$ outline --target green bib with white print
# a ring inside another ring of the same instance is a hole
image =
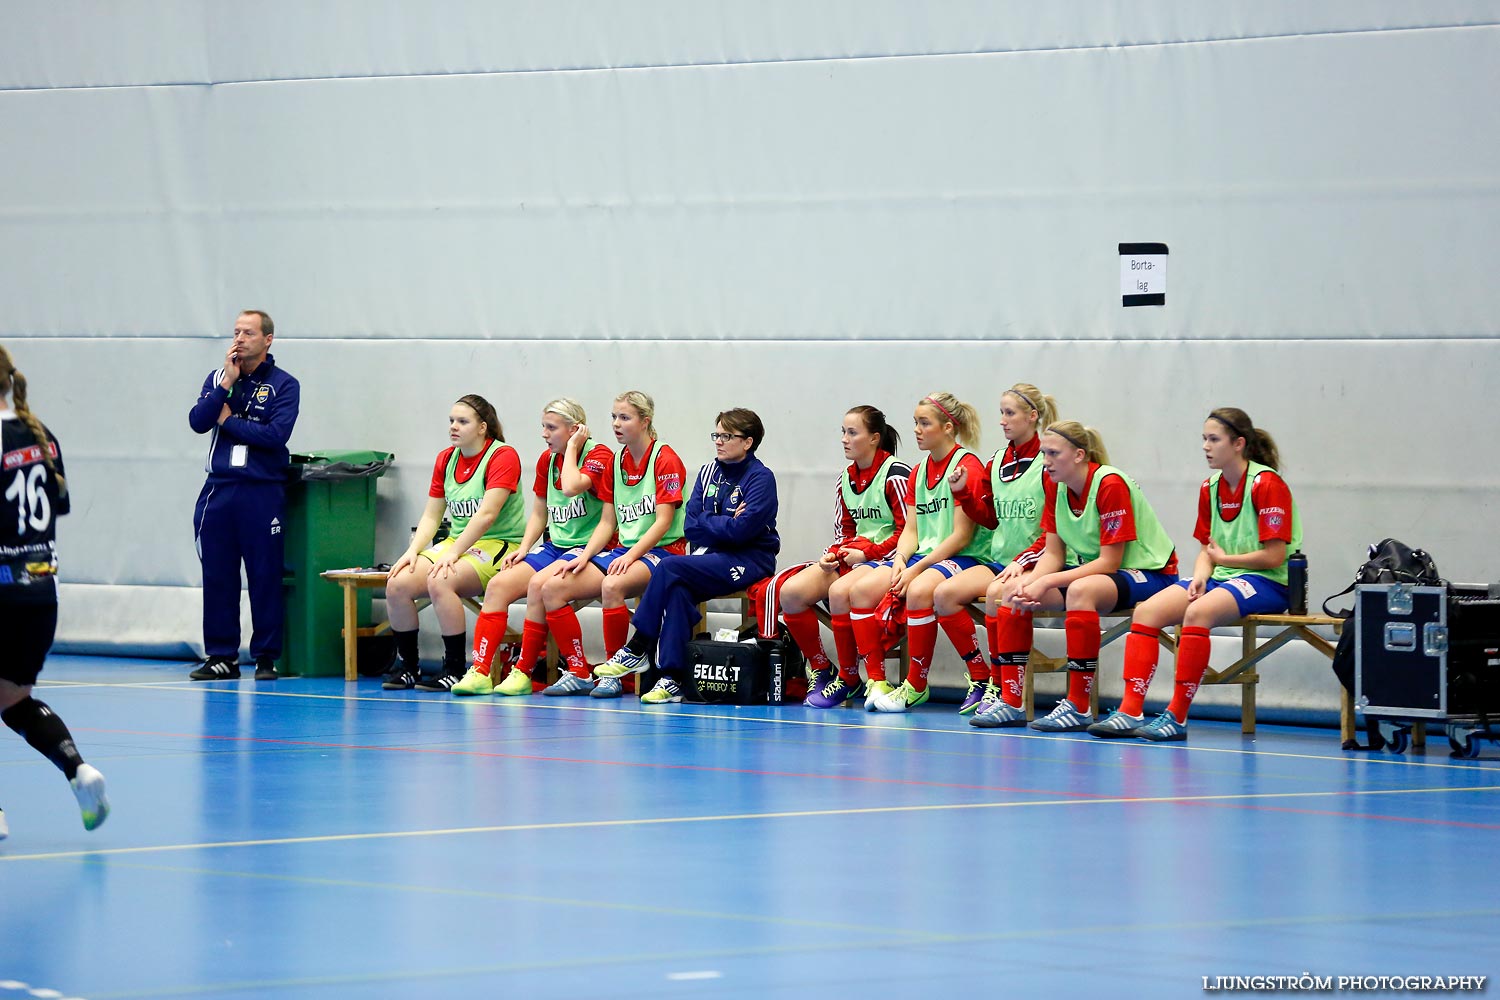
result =
[[[916,470],[913,494],[915,500],[918,547],[915,556],[919,558],[929,554],[953,532],[955,502],[947,476],[953,465],[972,453],[959,445],[950,454],[945,470],[935,487],[929,488],[927,471],[931,458],[924,458]],[[970,541],[962,550],[954,555],[986,560],[990,557],[992,530],[976,524]]]
[[[557,485],[556,468],[562,456],[549,459],[546,478],[549,537],[552,544],[561,549],[571,549],[585,544],[598,524],[604,504],[589,490],[574,497],[567,497]],[[580,462],[586,458],[597,445],[591,438],[580,448]]]
[[[1175,547],[1146,499],[1133,479],[1119,470],[1102,464],[1095,472],[1082,513],[1075,516],[1069,506],[1066,487],[1059,483],[1056,490],[1055,518],[1058,535],[1066,547],[1067,565],[1082,565],[1099,557],[1101,549],[1100,513],[1097,508],[1097,495],[1100,485],[1107,475],[1118,475],[1128,487],[1137,537],[1126,543],[1120,568],[1159,571],[1165,566],[1173,554]]]
[[[1209,481],[1211,508],[1210,538],[1228,554],[1237,555],[1257,551],[1263,547],[1259,534],[1259,512],[1253,508],[1253,488],[1257,477],[1263,473],[1276,471],[1251,461],[1247,467],[1242,505],[1238,514],[1232,521],[1225,521],[1221,516],[1218,499],[1218,486],[1223,472],[1215,472]],[[1288,573],[1285,560],[1274,569],[1249,569],[1216,565],[1212,578],[1221,582],[1243,574],[1256,574],[1286,586],[1288,580]],[[1290,513],[1292,528],[1292,538],[1286,549],[1287,554],[1300,549],[1302,542],[1302,530],[1298,508],[1294,501]]]

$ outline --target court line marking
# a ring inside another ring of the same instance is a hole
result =
[[[742,959],[828,952],[827,942],[818,943],[651,953],[629,952],[616,956],[572,955],[553,960],[518,962],[456,968],[451,965],[402,972],[372,973],[222,982],[94,994],[94,1000],[130,1000],[170,996],[184,996],[316,986],[373,984],[552,971],[566,969],[635,966],[716,959]],[[1500,917],[1500,909],[1458,911],[1421,911],[1397,913],[1322,914],[1131,925],[1073,925],[1054,928],[1026,928],[983,934],[952,935],[942,942],[914,940],[899,936],[874,940],[856,940],[839,944],[846,951],[865,951],[928,944],[975,944],[1135,933],[1161,935],[1190,932],[1401,923],[1435,920],[1448,921]]]
[[[387,892],[400,892],[568,907],[577,907],[689,919],[709,919],[775,925],[784,927],[866,935],[890,934],[892,928],[886,927],[755,914],[654,906],[634,903],[510,893],[480,889],[378,882],[276,873],[124,862],[107,862],[86,857],[69,860],[88,865],[138,871],[198,875],[289,883],[326,888],[341,888]],[[944,934],[913,929],[903,929],[899,932],[907,937],[940,943],[948,939]]]
[[[1500,786],[1277,792],[1188,796],[1131,797],[911,805],[690,816],[566,821],[420,830],[374,832],[114,848],[0,856],[0,863],[84,857],[104,857],[164,852],[327,843],[520,832],[661,826],[703,823],[992,809],[1079,806],[1224,803],[1279,799],[1384,796],[1500,792]]]
[[[693,711],[691,715],[679,712],[592,705],[586,707],[518,699],[514,702],[497,702],[492,699],[402,699],[355,695],[246,690],[236,687],[208,687],[225,682],[151,681],[100,685],[122,689],[220,693],[241,697],[276,697],[407,706],[466,706],[465,711],[490,709],[499,711],[510,706],[532,710],[635,716],[660,720],[711,720],[775,726],[796,726],[850,730],[875,733],[928,733],[986,739],[1033,739],[1056,741],[1058,735],[1000,730],[979,734],[971,731],[913,726],[882,726],[817,720],[760,718]],[[1405,759],[1401,756],[1306,754],[1238,748],[1196,746],[1185,742],[1156,744],[1124,740],[1088,739],[1067,739],[1072,744],[1150,752],[1167,751],[1226,754],[1244,756],[1340,762],[1352,764],[1456,769],[1469,772],[1490,770],[1484,760],[1459,763]]]
[[[827,773],[797,772],[646,761],[624,761],[582,757],[515,753],[447,747],[423,747],[404,745],[354,744],[272,738],[109,729],[92,729],[95,733],[204,741],[266,744],[307,749],[424,754],[607,767],[617,767],[852,783],[856,784],[1053,796],[1081,799],[1106,799],[1118,797],[1104,793],[1072,792],[1058,789],[995,785],[967,784]],[[1301,810],[1307,814],[1381,821],[1416,823],[1482,830],[1500,830],[1500,825],[1446,820],[1347,813],[1332,810],[1314,811]],[[1276,811],[1271,806],[1235,805],[1230,808]],[[1332,791],[1327,794],[1348,794],[1343,791]]]

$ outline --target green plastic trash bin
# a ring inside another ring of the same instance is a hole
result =
[[[394,461],[394,454],[380,451],[327,451],[292,454],[286,503],[284,588],[286,605],[283,653],[277,668],[282,674],[308,676],[343,676],[342,589],[320,578],[322,571],[374,565],[376,514],[376,481]],[[370,594],[360,596],[360,621],[369,619]]]

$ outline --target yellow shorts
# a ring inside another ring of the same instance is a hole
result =
[[[482,589],[499,572],[501,563],[513,547],[514,543],[501,539],[487,539],[481,538],[468,548],[459,561],[469,564],[477,571]],[[450,549],[455,539],[450,538],[418,553],[435,563]]]

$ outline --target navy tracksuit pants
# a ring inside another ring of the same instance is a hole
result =
[[[686,646],[699,619],[697,605],[704,601],[743,589],[774,572],[774,556],[756,552],[726,553],[709,552],[664,559],[652,572],[651,579],[632,617],[635,631],[658,640],[657,665],[665,674],[681,681],[686,671]]]
[[[194,519],[195,538],[203,574],[203,632],[206,655],[237,658],[240,646],[240,586],[242,561],[249,590],[253,630],[250,645],[251,658],[280,658],[283,639],[284,503],[285,487],[280,483],[246,481],[230,483],[206,483],[197,502]]]

